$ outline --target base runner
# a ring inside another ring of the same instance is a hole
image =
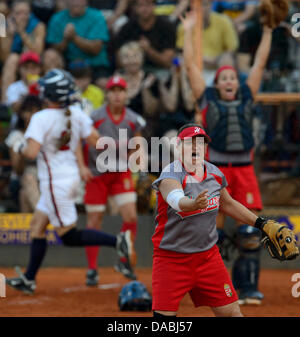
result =
[[[81,139],[85,139],[91,146],[95,146],[100,135],[92,125],[91,119],[79,108],[73,106],[76,91],[74,79],[68,72],[58,69],[52,69],[39,81],[41,92],[46,108],[36,113],[31,119],[23,139],[18,140],[13,147],[14,151],[21,154],[26,158],[33,159],[37,158],[38,176],[40,184],[40,197],[33,215],[31,223],[31,234],[32,238],[29,263],[24,274],[18,269],[19,277],[7,279],[7,284],[12,287],[27,294],[32,294],[36,286],[36,276],[45,256],[47,247],[46,234],[46,227],[51,222],[64,245],[73,247],[80,246],[102,245],[111,247],[116,249],[120,257],[126,258],[130,267],[135,263],[135,254],[132,237],[130,231],[123,232],[116,236],[94,230],[80,230],[76,228],[77,216],[75,201],[80,179],[80,174],[76,154]]]

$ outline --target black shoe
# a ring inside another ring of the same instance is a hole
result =
[[[99,281],[99,275],[97,270],[93,269],[89,269],[87,272],[86,277],[86,285],[89,286],[97,286]]]
[[[121,273],[127,278],[131,279],[132,280],[136,280],[137,278],[128,262],[124,262],[120,259],[116,265],[114,266],[115,270]]]
[[[257,291],[249,291],[247,292],[240,292],[238,301],[239,305],[261,305],[263,300],[264,296],[261,292]]]
[[[132,231],[128,230],[127,231],[119,233],[117,236],[117,244],[116,246],[117,252],[120,258],[125,258],[132,269],[136,264],[136,253],[134,247],[134,243]]]
[[[19,267],[16,267],[15,269],[17,274],[20,276],[16,278],[10,278],[6,279],[6,284],[13,288],[26,294],[30,295],[34,294],[34,292],[36,288],[36,284],[34,280],[28,280]]]
[[[115,267],[116,270],[120,272],[126,277],[130,279],[135,280],[136,279],[136,275],[134,273],[133,269],[136,264],[136,253],[134,247],[134,243],[132,231],[128,230],[127,231],[119,233],[117,236],[117,252],[120,258],[116,266]]]

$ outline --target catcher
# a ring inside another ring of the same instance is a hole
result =
[[[227,189],[230,196],[253,212],[261,211],[263,207],[258,184],[253,164],[253,155],[254,141],[252,128],[254,99],[260,87],[265,68],[270,52],[273,30],[286,17],[288,8],[287,2],[282,0],[263,0],[260,7],[260,19],[263,26],[263,33],[255,55],[254,61],[245,83],[240,83],[238,70],[230,65],[225,65],[219,68],[216,73],[213,86],[206,87],[202,73],[198,68],[194,60],[193,41],[193,28],[196,23],[194,12],[189,14],[182,21],[184,28],[184,57],[191,86],[199,108],[201,112],[201,123],[212,140],[208,147],[206,158],[209,162],[217,166],[227,179],[228,185]],[[260,265],[259,256],[261,248],[261,233],[256,229],[243,222],[238,222],[238,228],[235,243],[239,252],[239,257],[235,260],[232,270],[232,277],[234,286],[239,292],[239,304],[260,304],[264,296],[258,289],[258,284]],[[217,225],[219,233],[219,247],[226,252],[226,242],[223,241],[225,216],[224,212],[219,212],[217,219]]]

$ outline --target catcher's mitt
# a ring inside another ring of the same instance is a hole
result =
[[[299,254],[299,250],[296,244],[296,239],[294,234],[287,226],[279,224],[279,223],[273,220],[269,220],[258,218],[255,225],[258,228],[262,230],[263,236],[262,242],[269,252],[272,258],[275,258],[281,261],[295,259]]]
[[[260,16],[260,20],[263,25],[266,25],[272,29],[276,28],[283,20],[285,20],[288,14],[289,7],[288,2],[287,0],[262,0],[259,7]]]

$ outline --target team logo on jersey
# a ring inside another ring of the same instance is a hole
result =
[[[123,181],[124,187],[125,190],[129,190],[131,187],[131,183],[129,179],[127,178],[126,177]]]
[[[219,207],[219,201],[220,197],[218,196],[216,196],[209,199],[208,200],[208,204],[207,208],[188,212],[176,212],[182,219],[185,218],[196,215],[213,211],[218,209]],[[189,196],[188,196],[189,198],[191,197]]]
[[[246,200],[248,204],[252,204],[254,202],[254,198],[253,193],[249,192],[246,194]]]
[[[224,290],[227,297],[232,297],[233,294],[229,284],[224,284]]]

